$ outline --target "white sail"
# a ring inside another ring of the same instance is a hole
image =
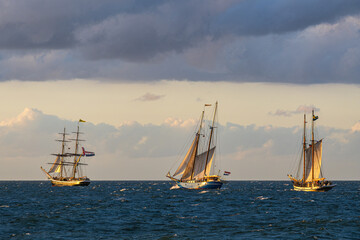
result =
[[[322,151],[322,140],[319,140],[314,146],[314,179],[319,178],[321,171]],[[305,176],[306,182],[311,181],[312,181],[312,148],[310,147],[308,148],[307,148],[305,152],[306,156],[306,169]]]
[[[59,165],[61,161],[60,155],[59,157],[58,155],[55,161],[48,172],[48,173],[59,172],[60,172],[60,165]]]
[[[210,170],[211,168],[212,160],[214,153],[215,148],[214,146],[211,150],[210,148],[209,155],[208,152],[209,151],[204,152],[197,156],[196,155],[194,170],[193,179],[198,180],[198,179],[202,179],[205,175],[206,173],[208,176],[209,172],[210,171],[208,171],[205,172],[205,168],[207,153],[208,155],[208,164],[206,167],[207,170]]]
[[[213,161],[215,157],[215,146],[213,149],[213,153],[211,153],[211,156],[209,153],[209,158],[207,166],[205,171],[205,175],[207,176],[211,175],[211,169],[213,162]]]
[[[196,144],[196,138],[194,138],[194,140],[192,144],[187,153],[182,162],[178,168],[175,172],[173,176],[174,177],[179,176],[183,174],[190,160],[192,153],[194,150]]]
[[[191,180],[193,175],[193,170],[195,166],[196,155],[199,138],[199,134],[197,134],[194,141],[194,147],[189,149],[191,149],[190,153],[189,160],[187,164],[185,170],[184,168],[183,174],[181,178],[181,180]]]

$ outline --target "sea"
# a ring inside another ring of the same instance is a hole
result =
[[[218,190],[188,190],[178,189],[170,190],[172,183],[168,181],[95,181],[86,187],[53,187],[48,181],[0,181],[0,239],[322,239],[360,239],[360,181],[334,181],[337,186],[329,192],[314,193],[293,191],[289,181],[230,181]]]

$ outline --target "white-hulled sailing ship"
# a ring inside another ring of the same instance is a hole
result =
[[[293,184],[294,190],[299,191],[305,191],[322,192],[327,191],[331,189],[335,186],[329,181],[327,181],[323,175],[321,167],[322,161],[322,139],[318,141],[314,140],[314,123],[319,117],[314,115],[314,110],[312,111],[311,144],[308,145],[306,142],[306,116],[304,113],[304,121],[303,144],[302,156],[299,163],[296,175],[296,177],[291,176],[293,175],[288,175]],[[302,170],[302,178],[299,177]]]
[[[82,133],[79,130],[79,123],[86,121],[80,119],[77,126],[76,137],[75,139],[66,140],[67,133],[64,127],[64,133],[58,133],[62,135],[62,140],[55,140],[62,143],[61,153],[53,154],[56,158],[48,172],[41,167],[42,170],[44,171],[48,178],[54,186],[86,186],[90,184],[90,179],[83,175],[83,171],[82,166],[87,165],[81,162],[81,158],[84,156],[92,156],[96,155],[92,152],[88,152],[83,148],[83,152],[79,154],[79,142],[85,140],[80,140],[78,136]],[[66,146],[69,140],[75,141],[75,149],[73,153],[66,153]]]
[[[217,111],[218,103],[216,102],[212,121],[208,129],[203,127],[205,108],[212,105],[210,104],[205,104],[204,110],[201,115],[198,132],[197,130],[193,141],[183,160],[173,175],[168,172],[167,177],[174,181],[175,181],[177,188],[194,189],[219,189],[223,184],[219,175],[214,173],[216,170],[215,157],[217,128],[216,123]]]

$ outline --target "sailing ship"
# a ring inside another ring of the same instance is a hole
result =
[[[62,140],[55,140],[62,143],[61,153],[55,154],[51,154],[57,157],[52,164],[51,168],[47,171],[41,167],[41,168],[47,176],[51,182],[53,186],[86,186],[90,184],[90,179],[83,175],[83,171],[82,166],[87,165],[87,164],[81,162],[81,158],[84,156],[92,156],[96,155],[92,152],[86,152],[83,147],[83,153],[79,153],[79,142],[84,140],[79,139],[79,135],[82,134],[79,130],[79,123],[86,121],[80,119],[77,126],[77,131],[72,133],[76,133],[76,138],[67,140],[65,136],[69,135],[64,127],[63,133],[58,133],[62,135]],[[73,153],[66,152],[67,143],[75,140],[75,149]],[[70,159],[73,158],[73,161]]]
[[[215,163],[216,137],[217,128],[216,123],[218,101],[215,104],[212,122],[206,121],[206,123],[211,123],[208,129],[203,127],[205,108],[212,105],[210,104],[205,104],[201,116],[198,130],[195,135],[194,139],[183,160],[172,176],[169,171],[166,176],[176,183],[176,188],[195,189],[218,189],[222,187],[223,183],[220,176],[218,174],[214,174],[216,165]]]
[[[304,114],[304,125],[302,155],[298,165],[296,177],[291,176],[293,175],[288,175],[293,184],[294,190],[299,191],[303,191],[322,192],[330,190],[335,186],[329,181],[327,181],[323,175],[321,167],[322,161],[322,139],[317,141],[314,138],[314,123],[319,117],[314,115],[314,110],[312,110],[311,145],[306,143],[306,114]],[[302,170],[302,178],[299,177]]]

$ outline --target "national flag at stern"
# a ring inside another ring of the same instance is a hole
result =
[[[231,172],[225,171],[224,171],[223,175],[225,175],[226,176],[231,174]]]
[[[86,151],[85,151],[84,147],[82,147],[83,153],[82,155],[88,157],[95,156],[95,153],[94,152]]]
[[[87,122],[85,120],[79,119],[79,122]]]
[[[316,121],[318,118],[318,116],[313,115],[313,121]]]

